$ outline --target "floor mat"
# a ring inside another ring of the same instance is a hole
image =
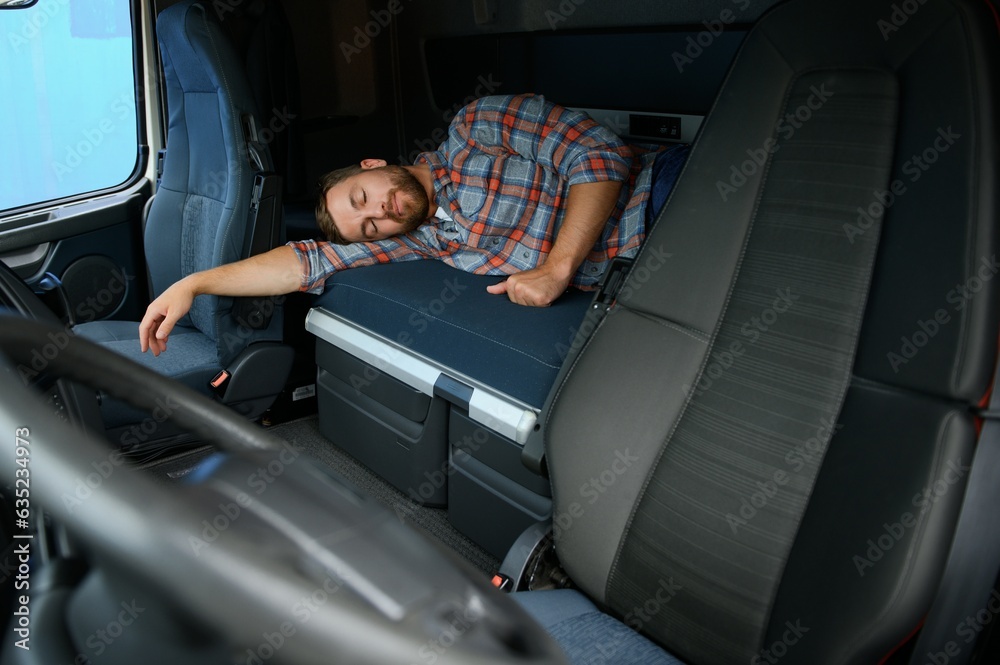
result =
[[[500,561],[460,533],[448,522],[446,509],[428,508],[415,503],[405,495],[352,457],[332,444],[319,433],[317,417],[311,416],[267,428],[269,433],[287,441],[306,454],[327,465],[361,490],[376,499],[397,516],[403,522],[417,528],[459,555],[485,574],[492,575],[499,567]]]
[[[500,561],[459,532],[448,522],[446,509],[422,507],[349,455],[332,444],[318,431],[318,418],[314,415],[266,428],[269,433],[287,442],[315,460],[328,466],[363,492],[380,502],[404,523],[416,528],[468,562],[475,568],[490,576],[498,570]],[[168,483],[178,481],[196,468],[214,450],[210,445],[186,450],[170,457],[160,456],[154,461],[136,464],[140,468],[145,468],[156,478]]]

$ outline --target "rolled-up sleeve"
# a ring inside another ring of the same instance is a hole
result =
[[[307,240],[286,243],[294,251],[300,263],[300,291],[320,295],[324,290],[326,281],[333,273],[351,268],[393,262],[425,258],[428,254],[420,249],[420,245],[402,236],[379,241],[340,245],[325,241]]]

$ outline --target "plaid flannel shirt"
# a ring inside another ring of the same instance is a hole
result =
[[[341,245],[315,240],[288,243],[295,251],[303,269],[300,290],[321,294],[326,279],[334,272],[354,267],[431,257],[471,273],[506,275],[538,267],[551,248],[564,218],[568,189],[574,184],[612,180],[624,182],[620,196],[601,236],[570,282],[581,290],[594,288],[609,261],[616,256],[635,256],[644,237],[644,208],[650,192],[650,168],[656,154],[642,147],[631,147],[583,113],[566,109],[535,95],[483,97],[461,110],[451,122],[447,138],[436,151],[419,155],[414,163],[427,165],[432,173],[436,204],[453,219],[432,217],[408,234],[378,241]]]

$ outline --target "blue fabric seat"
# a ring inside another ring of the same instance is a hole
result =
[[[177,325],[171,333],[169,341],[169,353],[156,357],[149,353],[137,353],[138,343],[137,323],[125,321],[95,321],[76,327],[77,333],[118,353],[124,355],[153,370],[171,377],[200,393],[219,372],[219,366],[216,345],[210,338],[196,329]],[[102,400],[102,416],[107,427],[112,428],[140,422],[147,418],[147,414],[120,400],[106,397]]]
[[[570,663],[574,665],[683,665],[681,661],[635,631],[651,613],[640,607],[627,620],[631,625],[618,620],[603,612],[580,592],[570,589],[557,589],[513,594],[513,598],[561,645]],[[668,601],[672,589],[666,588],[658,599],[654,596],[655,606]]]
[[[169,119],[163,175],[147,215],[144,236],[145,253],[154,297],[186,275],[242,259],[251,223],[250,213],[255,176],[271,166],[266,145],[251,146],[255,137],[247,135],[247,121],[256,117],[255,103],[241,62],[212,16],[201,3],[185,0],[162,11],[157,20],[157,33],[162,56]],[[168,351],[157,358],[140,352],[137,322],[95,321],[75,326],[76,334],[105,345],[165,375],[174,377],[205,394],[212,394],[208,382],[254,343],[281,341],[282,318],[280,305],[275,304],[269,325],[258,330],[234,316],[235,299],[201,295],[171,335]],[[135,422],[136,412],[115,399],[104,398],[101,409],[108,429]],[[276,365],[272,382],[280,388],[288,371]]]

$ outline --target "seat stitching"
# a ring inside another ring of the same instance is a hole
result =
[[[627,305],[622,305],[622,307],[635,315],[659,325],[672,329],[702,343],[710,343],[711,334],[701,330],[680,325],[669,320],[640,311],[632,308]]]
[[[232,103],[232,96],[224,67],[219,68],[225,92],[224,104],[231,111],[234,137],[237,141],[237,159],[241,157],[241,151],[245,149],[246,137],[242,136],[242,128],[240,122],[239,111]],[[243,187],[244,185],[243,170],[238,164],[235,168],[237,184],[236,204],[229,215],[224,227],[222,247],[226,246],[234,221],[239,201],[244,199]],[[207,12],[203,7],[202,16],[208,38],[216,55],[216,62],[223,63],[218,47],[207,18]],[[220,337],[220,318],[219,313],[221,296],[215,296],[216,301],[212,318],[213,336],[217,344]],[[226,202],[222,201],[224,211]],[[219,353],[220,363],[223,355]],[[243,142],[238,141],[243,138]]]

